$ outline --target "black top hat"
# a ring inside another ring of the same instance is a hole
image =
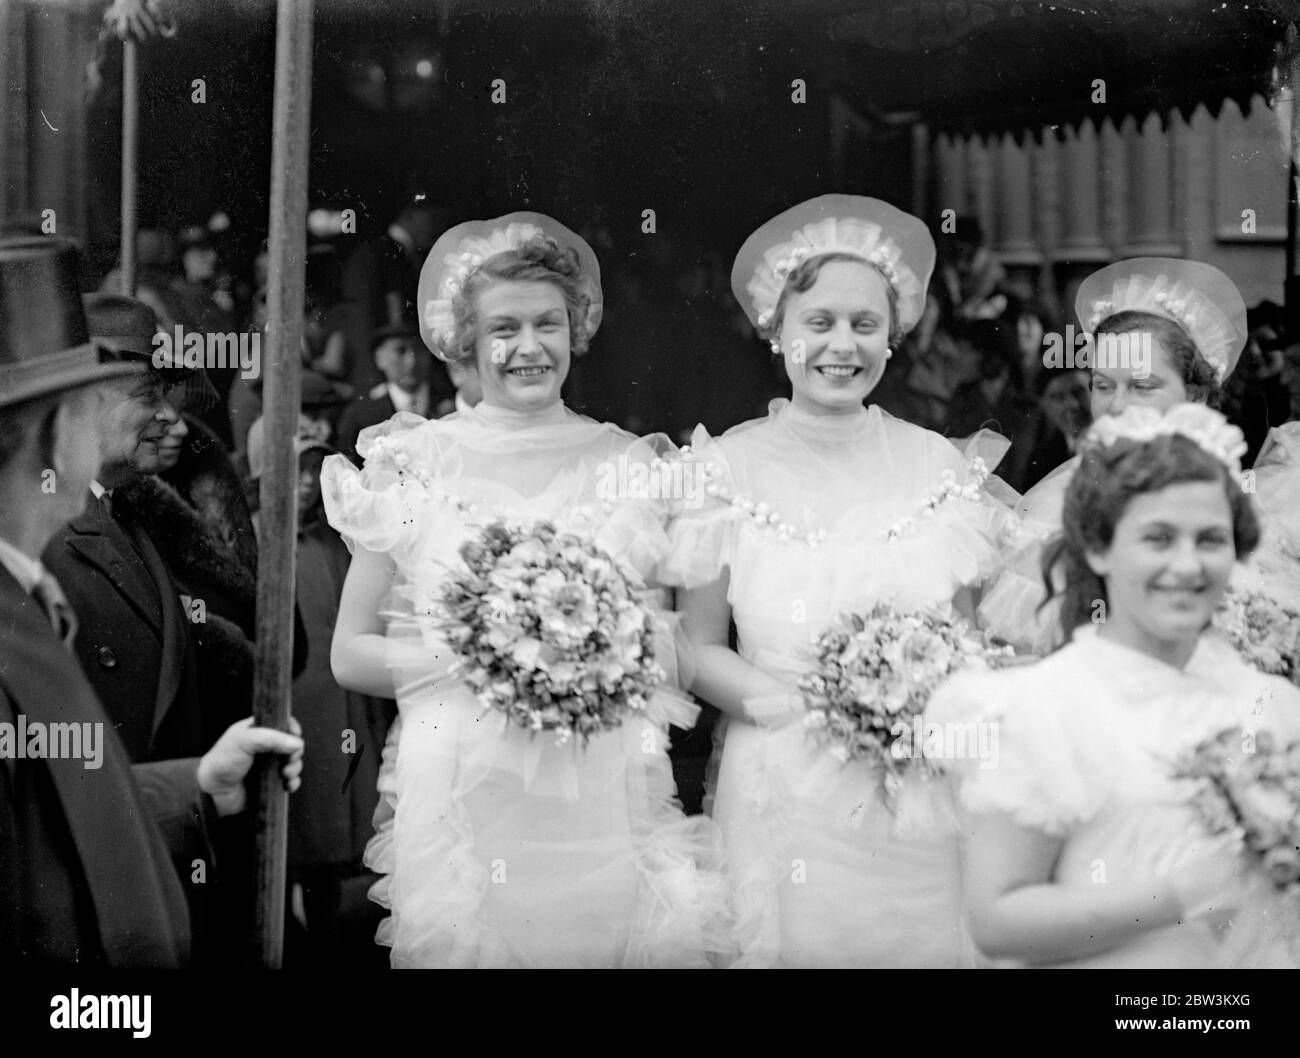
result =
[[[417,328],[411,322],[386,326],[373,330],[370,337],[370,352],[373,354],[383,342],[393,338],[408,338],[413,340],[423,351],[424,347]]]
[[[0,239],[0,407],[114,378],[141,373],[140,364],[127,362],[101,362],[100,352],[91,341],[78,288],[76,249],[66,241],[47,238],[14,237]]]

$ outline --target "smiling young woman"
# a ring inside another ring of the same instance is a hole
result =
[[[523,213],[455,226],[434,245],[420,279],[421,336],[437,356],[473,370],[482,384],[482,402],[435,421],[403,412],[359,435],[362,472],[337,455],[323,465],[322,491],[329,519],[355,553],[343,591],[331,654],[335,678],[347,688],[398,699],[399,712],[379,776],[381,808],[366,862],[383,876],[373,895],[392,912],[378,934],[396,967],[554,967],[702,966],[729,941],[718,923],[724,895],[707,864],[712,844],[708,820],[685,818],[675,801],[666,728],[691,726],[698,710],[670,690],[677,657],[668,627],[658,619],[655,658],[671,675],[634,722],[592,736],[585,746],[557,744],[554,732],[524,730],[483,704],[458,665],[441,599],[447,579],[466,570],[464,546],[497,519],[579,534],[647,585],[646,605],[655,607],[654,566],[667,548],[667,502],[600,492],[601,469],[622,462],[649,465],[672,448],[665,439],[641,438],[567,410],[560,395],[574,355],[584,352],[601,316],[600,269],[589,247],[569,229],[540,214]],[[536,705],[531,683],[515,704],[522,711]]]
[[[956,837],[944,791],[905,787],[896,818],[886,805],[871,768],[835,766],[828,786],[810,781],[824,770],[826,750],[806,738],[796,681],[812,664],[808,644],[841,613],[888,602],[902,611],[959,606],[965,589],[991,572],[1005,508],[983,485],[1006,444],[997,438],[983,467],[941,436],[863,405],[887,368],[891,350],[920,318],[935,249],[923,222],[879,200],[835,194],[806,202],[764,224],[740,249],[733,272],[733,288],[759,332],[783,356],[794,396],[773,403],[768,416],[737,426],[716,440],[697,427],[688,458],[705,463],[712,501],[677,515],[665,576],[686,587],[680,602],[696,655],[694,693],[727,714],[713,813],[723,834],[742,966],[957,966],[971,955],[961,924]],[[734,619],[739,648],[729,647],[729,625]]]
[[[1074,309],[1080,325],[1093,337],[1096,361],[1091,368],[1091,406],[1093,422],[1136,405],[1163,412],[1185,401],[1215,406],[1223,378],[1231,374],[1247,339],[1245,304],[1232,282],[1220,270],[1199,262],[1165,258],[1135,258],[1110,264],[1089,276],[1079,288]],[[1081,461],[1075,456],[1051,472],[1026,493],[1016,508],[1019,531],[1010,541],[1003,572],[985,592],[978,611],[982,625],[1023,653],[1045,654],[1063,641],[1065,628],[1056,603],[1048,603],[1043,569],[1044,543],[1060,530],[1065,493]]]
[[[1250,871],[1233,838],[1211,838],[1202,826],[1190,790],[1174,776],[1174,762],[1205,740],[1237,727],[1262,741],[1268,731],[1283,745],[1300,735],[1300,691],[1283,679],[1258,673],[1207,625],[1237,563],[1249,556],[1260,538],[1256,514],[1239,484],[1241,432],[1204,406],[1183,404],[1165,414],[1138,406],[1094,424],[1065,499],[1061,556],[1066,588],[1062,615],[1071,641],[1046,659],[1011,671],[958,677],[934,694],[926,718],[933,723],[994,723],[1000,732],[999,764],[991,769],[958,768],[960,795],[969,816],[963,873],[972,933],[987,956],[1021,964],[1119,968],[1191,968],[1300,965],[1300,913],[1262,875]]]

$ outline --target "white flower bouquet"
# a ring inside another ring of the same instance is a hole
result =
[[[818,667],[798,681],[807,705],[805,728],[841,761],[862,760],[879,769],[887,797],[892,801],[907,767],[932,775],[937,768],[913,746],[914,732],[934,690],[950,675],[964,669],[987,669],[1012,656],[1011,648],[990,645],[962,620],[931,611],[901,613],[883,604],[864,614],[848,613],[819,636],[814,647]]]
[[[459,655],[459,671],[486,708],[504,712],[514,724],[534,732],[555,731],[560,744],[576,736],[585,744],[594,735],[620,726],[626,715],[645,710],[648,698],[665,676],[655,659],[655,615],[638,597],[635,582],[612,558],[584,536],[560,531],[548,521],[520,527],[496,520],[459,548],[464,568],[454,568],[442,586],[440,606],[447,619],[442,628]]]
[[[1263,672],[1281,676],[1300,686],[1300,612],[1261,592],[1229,588],[1213,617],[1213,623],[1247,662]]]
[[[1228,728],[1198,744],[1175,763],[1174,776],[1195,783],[1192,805],[1210,834],[1226,834],[1233,835],[1281,894],[1300,895],[1300,741],[1283,747],[1268,731],[1250,732],[1240,728]]]

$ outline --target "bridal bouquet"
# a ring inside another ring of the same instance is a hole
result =
[[[1192,804],[1211,835],[1232,834],[1261,867],[1279,892],[1300,896],[1300,741],[1282,747],[1268,731],[1250,732],[1231,727],[1202,742],[1175,763],[1175,778],[1195,781],[1196,789]]]
[[[968,627],[964,621],[931,611],[901,613],[883,604],[864,614],[846,614],[819,636],[814,648],[818,667],[798,681],[807,705],[806,728],[841,761],[863,760],[881,769],[887,797],[894,797],[905,769],[911,767],[930,775],[937,770],[928,758],[921,717],[935,688],[951,674],[967,668],[986,669],[1012,657],[1012,648],[991,646]]]
[[[627,713],[640,711],[664,675],[654,659],[655,617],[636,595],[636,587],[615,561],[587,538],[558,530],[546,521],[523,527],[496,520],[460,546],[464,569],[454,568],[442,587],[440,605],[447,618],[443,629],[459,656],[459,670],[485,708],[504,712],[514,724],[535,731],[556,731],[560,744],[577,735],[585,745],[592,735],[620,726]]]
[[[1263,593],[1229,588],[1213,617],[1213,623],[1245,660],[1263,672],[1283,676],[1300,686],[1300,613]]]

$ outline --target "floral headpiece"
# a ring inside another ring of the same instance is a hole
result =
[[[1188,335],[1206,361],[1212,366],[1220,383],[1233,370],[1247,341],[1246,307],[1235,285],[1220,270],[1200,262],[1169,258],[1136,258],[1114,263],[1090,275],[1079,287],[1075,308],[1080,323],[1092,334],[1103,320],[1122,311],[1144,311],[1176,322]]]
[[[589,298],[587,321],[588,335],[593,334],[599,325],[603,308],[598,261],[589,245],[582,238],[560,223],[540,213],[517,212],[489,221],[471,221],[455,226],[438,239],[422,267],[418,288],[419,328],[422,339],[433,353],[443,359],[448,359],[455,334],[454,300],[463,290],[470,276],[492,257],[505,252],[516,250],[542,235],[551,237],[562,247],[577,251],[582,271],[580,282]]]
[[[732,273],[733,291],[755,327],[769,327],[789,275],[808,258],[831,253],[842,253],[857,257],[878,267],[897,295],[900,323],[905,331],[914,326],[924,310],[927,287],[935,258],[934,242],[922,221],[880,200],[852,195],[827,195],[807,201],[773,218],[750,236],[737,255]]]
[[[1224,465],[1232,479],[1240,485],[1242,480],[1241,459],[1248,447],[1241,430],[1227,421],[1222,414],[1204,405],[1184,402],[1163,413],[1147,406],[1131,405],[1118,414],[1102,416],[1093,423],[1082,442],[1083,450],[1108,448],[1123,439],[1145,444],[1160,437],[1179,435],[1187,438]]]

